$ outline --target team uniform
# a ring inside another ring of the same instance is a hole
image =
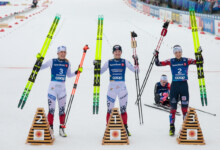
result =
[[[109,69],[110,79],[110,83],[108,88],[107,97],[107,107],[108,107],[106,119],[107,122],[107,124],[112,110],[114,107],[117,96],[119,99],[119,100],[121,115],[124,125],[127,126],[127,113],[126,111],[128,99],[128,94],[127,89],[125,83],[125,77],[126,69],[127,67],[130,71],[135,72],[135,69],[133,65],[128,61],[124,59],[112,59],[108,61],[107,61],[101,69],[101,74],[102,74],[108,69]]]
[[[65,114],[66,96],[66,90],[65,86],[66,76],[70,78],[71,77],[75,76],[76,74],[75,72],[71,72],[71,67],[70,63],[66,60],[54,59],[50,59],[52,60],[49,60],[41,66],[41,70],[45,69],[49,67],[51,68],[51,80],[48,91],[48,103],[49,107],[48,120],[50,125],[53,126],[54,115],[55,111],[56,99],[57,99],[59,107],[59,114],[60,124],[63,125],[65,120]]]
[[[182,109],[183,117],[184,118],[187,112],[189,102],[189,98],[188,83],[187,84],[188,76],[188,69],[189,65],[193,64],[194,65],[196,64],[196,60],[188,58],[183,57],[179,59],[175,58],[170,59],[165,61],[159,61],[158,57],[156,57],[155,62],[156,65],[159,66],[165,66],[169,65],[171,68],[172,76],[172,80],[170,94],[170,106],[171,104],[170,124],[174,126],[176,110],[177,108],[178,100],[180,100]],[[175,133],[175,129],[174,127],[174,131]]]
[[[155,102],[156,104],[169,105],[169,101],[170,87],[170,83],[167,82],[163,87],[161,84],[161,82],[157,82],[155,85],[154,92],[155,98]]]

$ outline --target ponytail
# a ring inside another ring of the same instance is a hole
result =
[[[65,58],[64,60],[68,63],[69,63],[69,60]]]

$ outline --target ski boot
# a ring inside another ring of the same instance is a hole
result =
[[[129,132],[127,124],[124,125],[124,126],[126,130],[128,136],[131,136],[131,133]]]
[[[49,131],[52,137],[54,138],[54,134],[53,125],[50,125]]]
[[[67,134],[65,132],[65,126],[64,125],[60,125],[60,127],[59,132],[60,136],[65,137],[67,137]]]
[[[174,136],[175,134],[175,128],[174,124],[170,124],[170,129],[169,134],[170,136]]]
[[[53,127],[53,125],[50,125],[50,129],[53,133],[54,132]]]

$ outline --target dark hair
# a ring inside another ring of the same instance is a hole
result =
[[[178,47],[182,47],[179,45],[174,45],[173,48]]]
[[[114,52],[114,51],[119,50],[122,52],[122,47],[119,45],[114,45],[113,48],[113,54]]]

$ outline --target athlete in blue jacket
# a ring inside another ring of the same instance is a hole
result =
[[[170,83],[169,83],[166,75],[162,75],[159,83],[158,81],[155,85],[154,91],[155,99],[155,103],[159,105],[171,106],[170,105],[169,99],[170,89]]]
[[[80,68],[76,71],[75,72],[71,72],[71,67],[70,63],[66,58],[66,47],[64,46],[59,46],[57,52],[58,58],[48,60],[46,63],[42,64],[41,69],[42,70],[47,68],[50,67],[51,71],[51,80],[50,85],[48,91],[48,100],[49,110],[47,118],[51,128],[53,131],[53,124],[55,108],[56,103],[56,99],[57,99],[59,107],[59,111],[60,127],[59,131],[60,135],[60,136],[65,137],[67,136],[64,130],[65,113],[66,97],[66,88],[65,86],[66,76],[70,78],[76,75],[78,71],[82,72],[82,68]]]
[[[107,122],[107,124],[112,110],[114,107],[117,96],[118,96],[120,106],[121,116],[128,135],[129,136],[131,135],[128,130],[127,121],[127,113],[126,111],[128,99],[128,94],[127,89],[125,83],[125,75],[126,69],[127,67],[130,71],[135,72],[136,68],[128,61],[124,59],[121,58],[122,50],[121,46],[120,45],[116,45],[113,47],[113,51],[114,59],[111,59],[107,61],[101,69],[101,74],[102,74],[108,69],[109,69],[110,79],[110,83],[108,88],[107,99],[107,107],[108,107],[106,119]]]
[[[160,63],[158,56],[159,52],[157,51],[156,50],[154,54],[156,58],[155,60],[155,64],[158,66],[165,66],[169,65],[171,69],[172,75],[172,79],[170,95],[170,103],[171,107],[170,116],[170,134],[171,136],[175,134],[175,127],[174,125],[175,121],[175,117],[178,101],[179,97],[180,98],[183,116],[183,120],[185,117],[188,109],[189,99],[188,82],[187,84],[188,76],[188,69],[189,65],[193,64],[194,65],[196,64],[196,60],[188,58],[182,57],[182,50],[181,46],[177,45],[176,44],[173,48],[173,52],[175,56],[175,58],[169,59],[165,61],[161,61]]]

